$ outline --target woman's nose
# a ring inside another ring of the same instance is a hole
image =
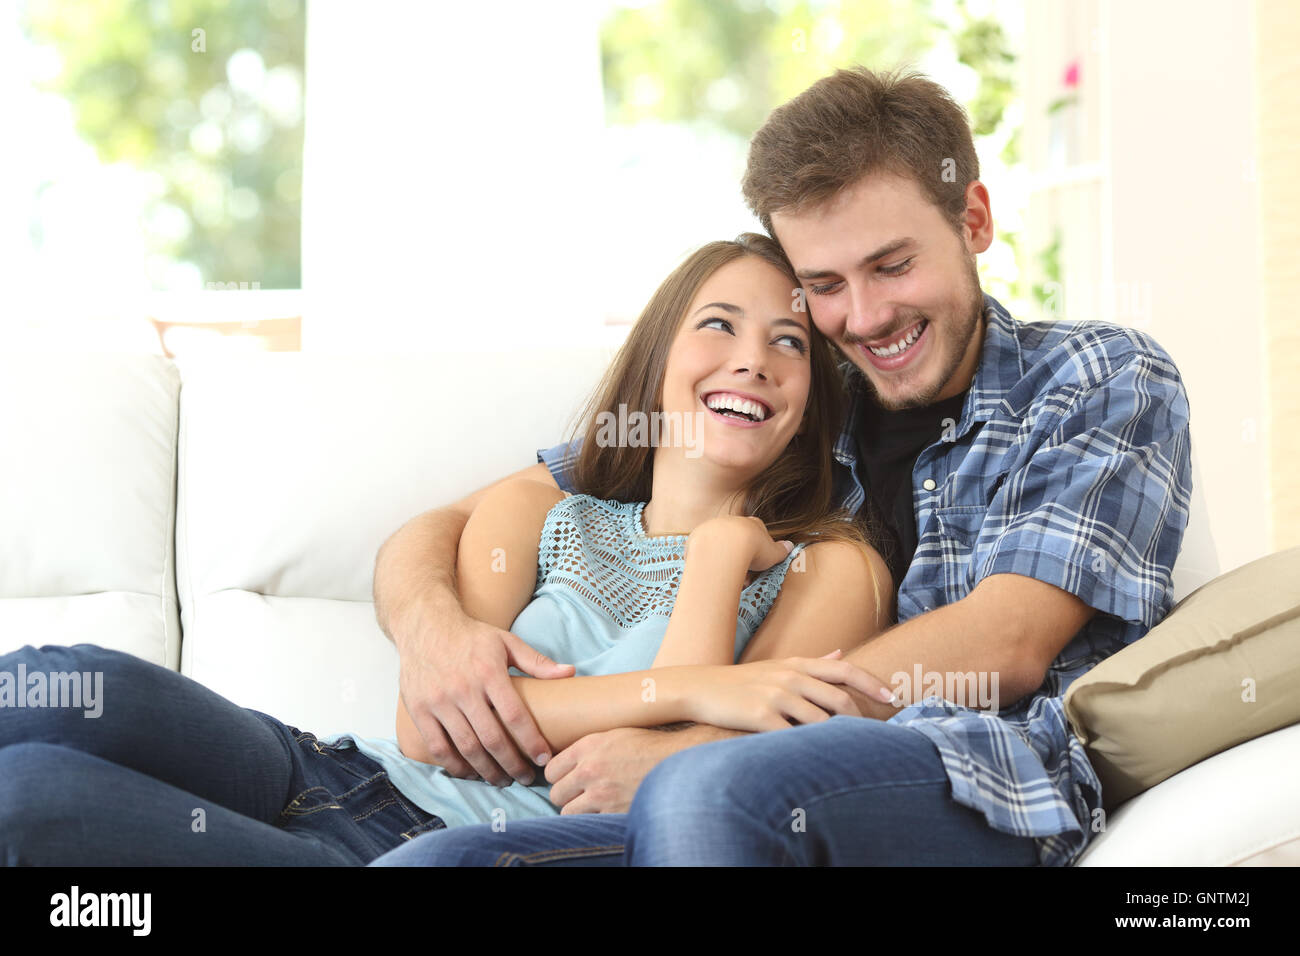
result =
[[[761,378],[766,378],[766,353],[762,343],[745,341],[738,344],[735,360],[735,372],[740,373],[752,373]]]

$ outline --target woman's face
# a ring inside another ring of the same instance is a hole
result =
[[[754,477],[779,457],[801,426],[810,390],[809,323],[806,311],[794,311],[796,283],[763,259],[747,255],[723,265],[702,286],[688,308],[669,351],[663,385],[661,410],[669,415],[694,416],[696,450],[690,456],[739,473],[742,480]]]

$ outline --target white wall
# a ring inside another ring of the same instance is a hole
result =
[[[363,6],[314,0],[308,4],[303,211],[304,352],[413,352],[454,348],[492,350],[504,343],[545,345],[574,332],[591,341],[602,336],[600,302],[583,291],[591,277],[583,262],[599,244],[588,186],[598,165],[595,146],[603,123],[597,18],[590,4],[549,5],[511,0],[489,6],[373,0]]]
[[[1256,191],[1253,175],[1253,4],[1191,0],[1181,3],[1103,3],[1104,63],[1110,74],[1107,100],[1114,282],[1150,285],[1150,317],[1137,324],[1168,350],[1181,371],[1189,396],[1193,453],[1222,570],[1229,570],[1269,552],[1268,472],[1266,459],[1265,366]]]

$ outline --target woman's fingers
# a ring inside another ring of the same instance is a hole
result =
[[[828,717],[832,715],[863,716],[850,695],[841,687],[807,675],[799,675],[791,689],[809,703],[815,705]]]
[[[783,704],[780,708],[767,711],[751,728],[735,728],[739,729],[748,729],[754,732],[767,732],[775,730],[789,729],[792,725],[784,712],[791,706]],[[791,696],[791,700],[797,699]]]
[[[830,718],[830,714],[810,702],[805,692],[792,692],[782,699],[780,706],[783,714],[788,718],[800,724],[809,724],[822,722]]]
[[[790,662],[812,676],[829,683],[845,685],[872,699],[888,703],[894,700],[894,690],[871,674],[844,660],[821,658],[816,659],[794,658]]]
[[[763,532],[765,540],[757,551],[749,569],[756,572],[766,570],[784,561],[793,549],[793,544],[789,541],[774,541]]]

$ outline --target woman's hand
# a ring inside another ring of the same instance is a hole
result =
[[[792,723],[805,724],[824,721],[835,715],[863,716],[845,687],[850,688],[869,698],[886,702],[894,699],[893,691],[871,674],[837,657],[842,653],[836,650],[822,658],[792,658],[759,661],[741,665],[692,667],[685,676],[686,682],[682,689],[684,706],[693,721],[731,729],[758,732],[788,728]]]
[[[696,527],[688,537],[686,557],[690,557],[693,553],[708,552],[725,555],[749,571],[763,571],[783,561],[794,547],[790,541],[777,542],[772,539],[763,521],[753,516],[727,515],[706,520]]]

